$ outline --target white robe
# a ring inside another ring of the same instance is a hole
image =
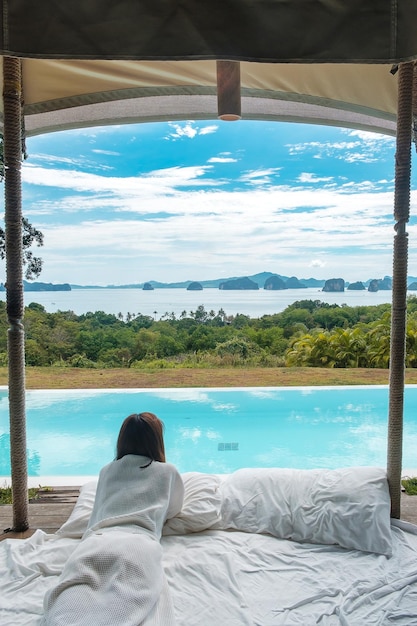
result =
[[[150,460],[146,457],[135,455],[128,455],[109,464],[100,471],[94,508],[84,537],[66,564],[56,586],[45,595],[45,615],[42,623],[46,626],[133,626],[157,624],[168,626],[174,623],[174,616],[162,565],[162,550],[159,542],[164,522],[180,512],[183,501],[184,489],[181,477],[173,464],[154,462],[146,467]]]

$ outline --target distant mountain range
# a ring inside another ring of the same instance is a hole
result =
[[[263,272],[244,277],[240,276],[224,277],[211,280],[205,280],[197,281],[205,288],[218,288],[223,283],[227,281],[236,280],[244,278],[248,278],[258,284],[259,288],[263,290],[266,280],[272,276],[277,276],[285,282],[292,278],[294,278],[307,288],[314,288],[321,289],[325,285],[326,279],[305,278],[299,278],[286,276],[271,272]],[[135,288],[143,289],[144,283],[137,283],[133,284],[98,286],[88,286],[71,284],[71,289],[89,289],[94,288],[98,289],[102,288],[111,289],[130,289]],[[146,282],[150,284],[154,289],[178,288],[182,289],[186,289],[194,280],[171,283],[167,283],[151,280]],[[367,288],[372,280],[376,280],[374,277],[363,281],[363,285]],[[417,281],[417,277],[408,276],[408,284]],[[350,283],[345,281],[346,288]],[[391,277],[380,277],[382,278],[389,278]]]
[[[259,289],[263,289],[266,281],[272,277],[278,277],[285,283],[299,287],[314,288],[319,290],[323,288],[327,280],[333,279],[298,278],[294,276],[289,277],[271,272],[263,272],[247,276],[236,276],[198,281],[193,280],[171,283],[167,283],[156,281],[148,281],[141,283],[134,283],[118,285],[82,285],[65,283],[59,284],[23,281],[24,285],[24,291],[30,292],[37,291],[67,291],[81,289],[142,289],[146,283],[148,289],[187,289],[191,283],[198,283],[204,288],[219,288],[224,283],[231,281],[240,281],[249,279],[258,285]],[[407,284],[413,290],[417,290],[417,277],[408,276]],[[366,289],[371,282],[377,279],[374,278],[361,281]],[[380,280],[386,279],[390,281],[390,277],[386,276],[376,280]],[[1,283],[0,291],[5,291],[5,287]],[[346,289],[350,283],[345,280]]]
[[[71,285],[68,283],[60,284],[56,284],[40,282],[29,282],[25,280],[23,282],[24,291],[27,292],[53,291],[71,291]],[[4,284],[0,284],[0,291],[3,292],[6,290]]]

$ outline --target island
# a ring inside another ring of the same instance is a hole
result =
[[[302,289],[306,288],[306,285],[302,282],[297,278],[297,277],[293,276],[287,279],[285,284],[287,289]]]
[[[223,282],[218,286],[220,290],[259,290],[259,285],[247,277],[239,278],[230,280]]]
[[[203,289],[203,287],[200,282],[194,281],[188,285],[186,289],[189,291],[202,291]]]
[[[67,283],[60,284],[56,284],[40,282],[35,282],[31,283],[25,280],[24,279],[23,286],[24,292],[37,292],[46,291],[50,292],[63,291],[72,291],[71,285]],[[7,290],[4,284],[0,284],[0,291],[3,292]]]
[[[345,283],[344,279],[340,278],[335,278],[327,280],[326,280],[325,284],[323,288],[323,292],[344,292],[345,288]]]
[[[350,283],[347,288],[349,290],[365,290],[366,288],[362,281],[355,281],[357,282]]]
[[[266,290],[284,290],[288,288],[286,284],[282,278],[280,276],[276,275],[272,275],[265,281],[264,288]]]
[[[388,277],[384,277],[384,279],[373,279],[369,282],[368,291],[369,292],[376,292],[380,290],[391,290],[392,288],[392,280]]]

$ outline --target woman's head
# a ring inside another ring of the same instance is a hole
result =
[[[153,460],[165,462],[165,452],[163,436],[163,432],[164,424],[153,413],[147,412],[137,414],[130,414],[124,421],[120,430],[117,442],[116,459],[120,459],[124,456],[130,454],[141,455],[146,456]]]

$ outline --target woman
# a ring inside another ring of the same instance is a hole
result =
[[[179,513],[183,504],[184,488],[180,475],[174,466],[165,462],[165,454],[162,423],[152,412],[129,415],[123,422],[118,436],[116,460],[105,466],[100,472],[94,506],[87,530],[80,544],[67,562],[56,586],[46,594],[44,604],[45,612],[43,624],[50,626],[71,626],[84,624],[90,626],[138,626],[142,624],[160,624],[166,626],[174,623],[173,613],[162,565],[162,550],[159,542],[164,522]]]

